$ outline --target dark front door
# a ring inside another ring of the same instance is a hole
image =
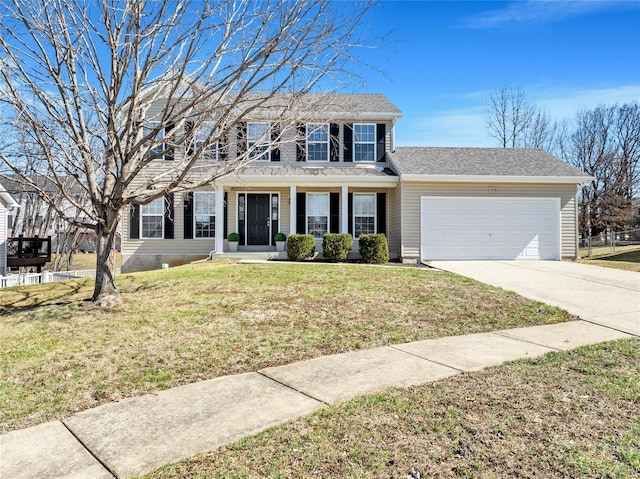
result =
[[[247,194],[247,245],[270,245],[270,194]]]

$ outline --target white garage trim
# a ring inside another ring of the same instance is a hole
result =
[[[540,259],[559,260],[561,256],[561,203],[559,197],[501,197],[469,196],[420,196],[420,254],[423,261],[433,260],[514,259]]]

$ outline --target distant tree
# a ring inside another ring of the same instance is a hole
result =
[[[225,154],[225,141],[234,125],[266,104],[292,122],[302,117],[304,94],[321,85],[337,85],[354,59],[354,49],[363,44],[360,37],[361,19],[369,7],[369,2],[344,4],[330,0],[182,0],[60,0],[37,2],[30,0],[2,0],[0,14],[0,174],[17,174],[26,186],[34,187],[33,178],[24,174],[25,155],[38,160],[39,170],[57,187],[54,195],[42,191],[42,199],[69,223],[96,231],[97,271],[93,302],[105,306],[121,301],[114,277],[114,249],[117,228],[123,213],[133,205],[145,204],[167,195],[208,184],[242,166],[250,159],[251,151],[243,151],[237,158],[207,169],[197,168],[199,158],[214,151]],[[70,181],[89,196],[89,207],[80,204],[64,184]],[[83,212],[82,219],[70,217],[58,207],[62,197]],[[175,160],[166,161],[149,176],[149,164],[160,158]],[[282,92],[293,93],[280,103],[275,101]],[[21,134],[28,140],[27,148],[19,138]]]
[[[636,102],[622,105],[602,106],[578,112],[571,128],[567,128],[559,138],[561,156],[567,161],[595,178],[590,183],[582,187],[579,195],[580,207],[580,230],[584,237],[606,230],[623,229],[633,226],[636,220],[633,208],[633,201],[637,196],[640,177],[640,105]]]
[[[496,139],[499,145],[504,148],[542,148],[547,150],[551,149],[555,136],[557,125],[546,112],[541,110],[527,98],[525,91],[519,87],[503,87],[491,92],[488,102],[488,109],[485,115],[485,120],[489,134]]]

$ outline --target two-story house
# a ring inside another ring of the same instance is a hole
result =
[[[250,149],[252,162],[206,187],[166,197],[132,209],[123,219],[122,272],[159,268],[162,263],[179,264],[228,252],[227,235],[231,232],[240,233],[239,253],[262,252],[271,257],[287,258],[276,253],[274,237],[277,232],[313,234],[320,252],[324,233],[348,232],[354,236],[353,254],[357,254],[360,234],[383,233],[388,237],[391,258],[412,262],[434,259],[505,259],[528,258],[557,260],[577,257],[577,185],[590,177],[540,149],[395,148],[395,129],[402,112],[383,95],[325,95],[332,107],[306,112],[293,126],[258,110],[232,129],[224,148],[199,161],[224,162]]]
[[[8,226],[9,210],[18,207],[18,204],[12,196],[11,196],[0,183],[0,276],[5,276],[7,273],[7,248]]]

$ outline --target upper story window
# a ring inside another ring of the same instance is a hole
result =
[[[206,143],[211,132],[212,125],[206,123],[196,130],[193,139],[193,151],[197,151],[205,145],[206,145],[198,159],[200,161],[209,162],[218,160],[218,142],[213,142],[207,145]]]
[[[140,238],[164,238],[164,233],[163,229],[164,221],[164,198],[161,197],[145,205],[141,205],[140,210],[140,219],[141,225],[140,229],[141,233]]]
[[[151,147],[147,153],[148,158],[164,160],[173,160],[173,149],[163,140],[168,137],[169,133],[174,126],[170,125],[165,128],[158,129],[160,122],[156,121],[149,121],[143,128],[143,133],[144,137],[153,134],[154,130],[159,129],[156,133],[155,137],[152,141]]]
[[[250,152],[249,158],[252,160],[263,160],[270,161],[270,147],[269,149],[270,138],[269,123],[265,122],[247,122],[247,147]]]
[[[356,124],[353,125],[353,131],[354,161],[369,161],[371,162],[376,161],[376,124]]]
[[[306,125],[307,131],[307,161],[329,161],[329,124],[323,123],[310,123]]]

